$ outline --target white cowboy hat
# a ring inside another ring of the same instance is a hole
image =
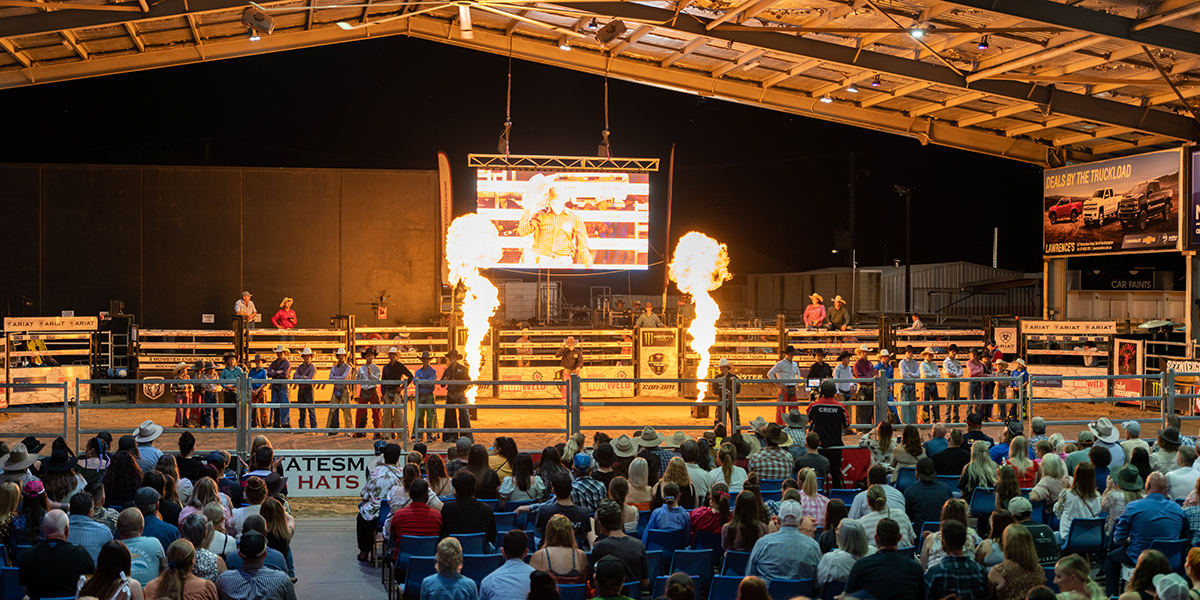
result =
[[[282,345],[278,345],[274,348],[273,352],[279,353],[289,351]]]
[[[390,354],[398,354],[399,352],[398,348],[393,346],[388,349],[387,353]]]
[[[885,348],[879,351],[878,355],[881,356],[890,356],[890,352]],[[863,349],[865,350],[866,347],[864,345]]]
[[[154,423],[152,420],[146,420],[136,429],[132,433],[137,443],[146,443],[158,438],[163,432],[163,427]]]
[[[339,348],[335,351],[335,355],[346,355],[347,351],[343,348]]]
[[[404,331],[399,333],[399,337],[402,338],[410,338],[411,336],[410,332]]]
[[[634,440],[642,447],[656,447],[660,445],[666,437],[651,427],[645,427],[641,436]]]
[[[932,355],[935,354],[934,349],[931,347],[927,347],[919,354],[923,355],[928,354]]]
[[[859,346],[858,351],[860,351],[866,353],[870,353],[870,349],[866,344]]]
[[[1088,425],[1088,429],[1095,435],[1097,440],[1106,443],[1115,443],[1119,438],[1120,434],[1107,417],[1102,417],[1095,422]]]
[[[307,355],[311,355],[313,354],[312,350],[308,347],[304,347],[301,351],[300,353],[302,356]]]
[[[730,365],[729,360],[725,358],[721,358],[719,362],[719,367],[725,367]]]
[[[1023,360],[1025,359],[1018,358],[1014,360],[1015,363],[1020,365],[1023,367],[1027,366],[1025,361]]]

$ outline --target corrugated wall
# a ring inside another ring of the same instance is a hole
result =
[[[1018,314],[1025,316],[1041,314],[1041,288],[1015,288],[989,293],[977,294],[968,298],[968,293],[959,291],[963,284],[995,279],[1024,277],[1024,273],[963,262],[954,262],[931,265],[914,265],[911,275],[912,285],[912,311],[922,313],[938,313],[946,315],[985,315]],[[886,312],[900,313],[905,312],[905,276],[903,267],[884,269],[882,280],[883,307]]]
[[[822,295],[827,306],[831,306],[833,297],[840,294],[852,306],[854,293],[853,272],[847,269],[834,271],[820,271],[808,273],[748,275],[748,307],[755,311],[757,318],[769,318],[782,311],[797,317],[809,303],[809,297],[814,291]],[[859,269],[858,274],[858,301],[857,312],[878,312],[880,308],[880,271]]]

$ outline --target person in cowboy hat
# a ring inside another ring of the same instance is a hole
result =
[[[238,380],[246,373],[238,364],[238,356],[231,352],[226,352],[223,356],[224,366],[220,373],[220,379],[227,380]],[[223,402],[227,403],[238,404],[237,384],[225,384],[223,388],[224,393]],[[238,408],[223,408],[225,426],[229,428],[235,426],[237,422],[237,414]]]
[[[807,453],[806,441],[807,433],[806,427],[809,420],[807,415],[796,408],[793,408],[783,415],[784,425],[783,431],[791,438],[792,443],[788,448],[794,459],[798,459]]]
[[[299,384],[297,388],[297,402],[301,404],[308,404],[309,408],[299,408],[298,428],[304,428],[307,419],[309,428],[316,428],[316,413],[314,405],[314,387],[310,384]],[[311,380],[315,378],[316,368],[313,362],[313,351],[307,346],[300,351],[302,362],[295,370],[293,374],[293,379],[304,379]]]
[[[142,424],[131,433],[134,437],[139,452],[142,458],[152,464],[157,465],[158,460],[163,456],[162,452],[153,446],[153,441],[159,438],[163,432],[163,427],[154,423],[153,420],[145,420]]]
[[[881,348],[878,354],[879,362],[874,365],[875,371],[884,373],[889,380],[895,379],[895,365],[892,361],[892,354],[885,348]],[[895,398],[892,392],[893,386],[889,385],[882,390],[884,398],[889,410],[890,416],[894,423],[901,423],[895,404]]]
[[[411,342],[411,333],[407,331],[401,331],[396,335],[394,339],[399,340],[397,347],[401,354],[415,353],[417,351]]]
[[[819,293],[814,293],[809,296],[811,304],[807,306],[803,314],[803,319],[807,330],[815,330],[824,325],[827,316],[827,312],[823,302],[823,298]]]
[[[833,379],[851,379],[854,377],[853,372],[853,368],[850,362],[854,355],[848,351],[842,350],[838,356],[838,363],[833,370]],[[848,382],[840,382],[834,384],[836,393],[840,394],[843,401],[853,400],[856,383]]]
[[[265,403],[267,390],[267,374],[261,354],[255,354],[251,361],[247,376],[251,383],[251,403]],[[269,409],[262,408],[256,409],[250,408],[251,427],[270,427]]]
[[[648,485],[653,486],[663,475],[670,460],[675,454],[661,447],[666,438],[662,433],[658,432],[652,427],[645,427],[634,440],[640,448],[638,456],[645,459],[648,465]]]
[[[297,324],[297,316],[294,310],[292,310],[293,299],[289,297],[284,297],[280,304],[280,308],[271,319],[272,324],[278,329],[286,330],[295,328]],[[285,339],[292,339],[292,336],[285,336]]]
[[[1017,415],[1018,405],[1012,405],[1010,416],[1012,418],[1023,418],[1028,414],[1029,394],[1029,375],[1025,359],[1017,358],[1011,363],[1012,367],[1008,375],[1017,379],[1008,384],[1011,396],[1015,399],[1024,399],[1020,406],[1020,414]],[[1031,438],[1031,445],[1036,442]]]
[[[401,350],[394,346],[387,350],[389,361],[382,369],[382,379],[386,381],[397,381],[404,380],[408,383],[412,382],[414,375],[399,359]],[[383,408],[382,414],[383,418],[382,428],[403,428],[405,423],[401,416],[401,409],[397,407]],[[406,402],[400,394],[401,386],[393,384],[382,384],[383,400],[384,404],[402,404]],[[383,433],[384,439],[395,439],[400,437],[398,433]]]
[[[1,482],[12,482],[23,487],[26,483],[39,480],[29,470],[39,458],[38,454],[29,452],[25,443],[18,443],[10,449],[9,453],[0,458],[0,467],[4,472]]]
[[[798,406],[799,400],[796,393],[797,385],[796,380],[801,380],[801,374],[795,360],[796,350],[790,345],[784,349],[783,357],[767,372],[767,378],[779,380],[793,380],[792,382],[776,384],[779,389],[778,399],[779,403],[794,403]],[[786,412],[785,405],[782,404],[776,407],[775,421],[778,425],[783,423],[782,415]]]
[[[737,415],[736,396],[739,390],[738,376],[733,373],[729,360],[722,357],[719,362],[719,373],[716,386],[721,398],[721,403],[717,408],[717,416],[716,423],[724,423],[727,415],[730,421],[730,428],[735,428],[739,426],[740,422]]]
[[[861,425],[874,425],[875,411],[874,383],[857,383],[857,401],[873,403],[871,404],[858,405],[855,414],[855,423]],[[854,351],[857,357],[853,367],[853,377],[857,379],[874,379],[876,375],[876,370],[869,360],[870,347],[863,345]]]
[[[275,410],[273,427],[277,428],[281,427],[290,428],[290,411],[285,406],[289,404],[289,392],[287,384],[271,384],[271,403],[278,404],[282,407]],[[282,345],[276,345],[274,349],[277,358],[267,367],[266,374],[269,379],[278,380],[288,380],[291,370],[291,366],[285,355],[289,351]]]
[[[374,363],[376,352],[374,346],[369,346],[361,354],[365,363],[357,368],[355,380],[368,383],[359,383],[359,390],[358,404],[380,404],[381,402],[378,385],[370,382],[376,382],[381,380],[382,372],[380,367]],[[365,429],[367,421],[367,409],[359,408],[355,410],[355,429]],[[382,417],[380,409],[373,409],[371,412],[375,429],[381,426]],[[357,431],[352,437],[359,438],[366,437],[365,432]],[[378,432],[373,435],[373,439],[382,439],[382,435]]]
[[[901,408],[901,421],[906,424],[915,424],[917,420],[917,404],[916,385],[915,381],[903,383],[901,387],[901,401],[904,403]],[[899,363],[901,379],[909,380],[920,379],[920,364],[915,357],[915,348],[909,344],[904,350],[904,357]]]
[[[443,426],[447,431],[443,433],[443,442],[450,442],[462,437],[473,440],[470,423],[469,410],[465,408],[450,408],[451,405],[461,405],[466,406],[467,402],[465,394],[469,385],[451,385],[447,384],[446,408],[444,413]],[[445,381],[471,381],[471,376],[467,366],[458,362],[463,356],[456,350],[450,350],[446,356],[448,363],[440,380]]]
[[[924,379],[938,379],[941,375],[938,366],[934,361],[934,351],[933,347],[927,347],[921,352],[920,377]],[[941,421],[941,414],[940,405],[925,405],[921,411],[923,421],[927,423],[937,423]],[[929,402],[935,402],[940,400],[937,383],[927,383],[923,385],[924,401]]]
[[[350,404],[352,392],[347,390],[347,384],[334,384],[329,403],[331,407],[328,412],[326,428],[331,429],[337,429],[341,427],[340,421],[344,420],[347,427],[352,426],[351,411],[347,408],[338,409],[331,406],[338,404]],[[330,370],[328,379],[332,381],[344,381],[353,378],[352,370],[347,360],[347,352],[345,348],[338,348],[335,352],[337,362]],[[337,436],[335,432],[328,432],[326,436]],[[326,384],[322,384],[317,387],[323,390]]]
[[[177,383],[172,383],[170,389],[175,404],[187,404],[193,387],[191,384]],[[187,409],[177,406],[173,426],[177,428],[188,427],[190,424],[187,417]],[[174,367],[170,378],[173,380],[185,380],[189,379],[188,372],[188,364],[181,362]]]
[[[204,409],[200,408],[204,402],[204,395],[203,384],[192,384],[189,403],[197,407],[188,409],[189,421],[188,419],[189,427],[200,427],[202,416]],[[204,360],[196,360],[196,361],[189,366],[188,375],[188,379],[197,380],[204,378]]]
[[[748,471],[757,472],[761,479],[772,479],[781,480],[789,478],[791,474],[794,460],[789,451],[783,449],[792,443],[792,440],[777,423],[768,423],[761,432],[766,445],[761,451],[751,457],[748,466]]]
[[[201,408],[201,427],[209,426],[210,422],[213,428],[220,427],[220,410],[216,408]],[[200,386],[203,392],[203,402],[206,404],[217,404],[217,393],[220,389],[219,384],[213,383],[204,383]],[[210,361],[204,361],[200,378],[207,380],[214,380],[218,379],[214,363]]]
[[[1123,465],[1127,462],[1123,448],[1120,443],[1120,433],[1107,417],[1101,417],[1100,419],[1088,424],[1088,428],[1096,438],[1093,447],[1102,447],[1108,450],[1112,458],[1111,465]]]
[[[247,291],[243,291],[240,295],[240,299],[235,303],[234,314],[244,316],[250,328],[254,328],[254,323],[257,319],[259,315],[251,298],[253,296]]]
[[[437,429],[436,408],[420,408],[420,405],[435,405],[434,385],[418,383],[416,391],[417,395],[412,434],[414,440],[421,441],[417,438],[424,437],[431,442],[435,441],[435,434],[429,433],[418,435],[418,431],[422,428],[429,429]],[[419,381],[436,381],[437,373],[430,363],[430,354],[427,350],[421,352],[420,358],[422,366],[414,372],[414,378]]]
[[[833,309],[828,311],[827,317],[828,327],[829,331],[844,331],[848,329],[850,324],[850,317],[846,308],[846,304],[844,300],[840,295],[836,295],[833,300]]]

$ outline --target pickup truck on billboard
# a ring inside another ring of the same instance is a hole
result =
[[[1135,186],[1118,202],[1118,214],[1123,230],[1135,229],[1143,232],[1152,218],[1158,217],[1168,221],[1171,215],[1172,195],[1171,190],[1161,190],[1159,181],[1153,180],[1140,183]]]
[[[1062,198],[1048,210],[1048,215],[1052,224],[1057,224],[1061,221],[1073,221],[1079,216],[1083,209],[1083,203],[1079,200],[1067,197]]]
[[[1090,227],[1096,225],[1102,225],[1111,218],[1117,218],[1119,197],[1115,196],[1112,188],[1104,188],[1094,192],[1092,196],[1083,203],[1083,221],[1085,226]]]

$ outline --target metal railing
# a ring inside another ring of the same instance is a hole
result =
[[[59,384],[43,383],[0,383],[0,388],[5,391],[6,406],[0,410],[0,414],[48,414],[61,413],[63,418],[63,428],[61,434],[64,439],[68,436],[70,407],[69,402],[69,382],[57,383]],[[61,406],[50,407],[45,405],[19,405],[15,407],[12,403],[14,391],[28,390],[31,389],[43,389],[54,390],[61,389],[63,398]],[[58,437],[58,432],[42,431],[10,431],[5,428],[0,430],[0,438],[23,438],[29,436],[35,436]]]

